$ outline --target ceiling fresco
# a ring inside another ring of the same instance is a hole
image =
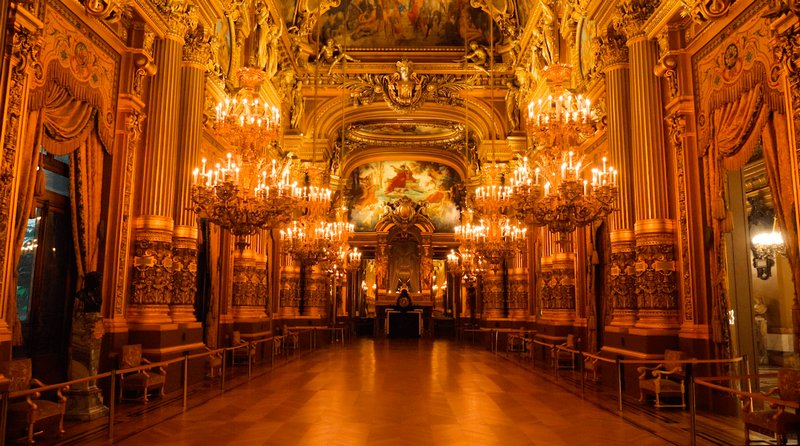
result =
[[[323,17],[320,30],[322,41],[332,38],[350,48],[355,47],[361,48],[434,47],[442,46],[463,48],[465,42],[479,41],[488,42],[488,17],[484,12],[470,6],[469,0],[341,0],[341,4],[329,11]]]
[[[387,203],[393,202],[405,196],[426,206],[426,215],[430,218],[438,232],[452,232],[461,220],[457,204],[460,200],[461,178],[450,167],[439,163],[412,161],[383,161],[363,165],[354,170],[349,179],[349,190],[347,199],[350,203],[350,218],[357,231],[372,231],[387,208]]]
[[[406,122],[398,121],[370,121],[354,123],[347,131],[347,136],[349,140],[367,144],[386,145],[404,144],[409,145],[423,145],[430,146],[450,144],[464,139],[463,124],[450,121],[429,120],[431,121],[410,121]]]

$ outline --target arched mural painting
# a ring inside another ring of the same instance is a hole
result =
[[[351,204],[350,218],[357,231],[372,231],[385,210],[387,204],[405,196],[425,205],[426,213],[436,227],[436,232],[452,232],[459,223],[459,210],[461,178],[450,167],[439,163],[412,161],[383,161],[361,165],[350,174],[348,200]]]

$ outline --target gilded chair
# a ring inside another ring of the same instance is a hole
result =
[[[745,403],[743,409],[743,416],[746,446],[750,444],[750,437],[749,433],[751,430],[769,435],[774,435],[778,444],[786,444],[789,433],[800,434],[800,416],[792,411],[787,411],[785,406],[778,403],[770,404],[770,409],[754,411],[749,398],[743,398]],[[800,370],[781,368],[778,372],[778,386],[764,394],[785,401],[790,401],[796,403],[800,402]]]
[[[157,392],[158,395],[163,397],[164,393],[164,387],[166,380],[166,370],[161,367],[157,367],[146,370],[139,370],[120,374],[120,402],[126,399],[131,400],[140,400],[147,404],[151,392]],[[143,358],[141,344],[122,346],[121,369],[135,368],[144,365],[151,364],[147,359]],[[125,398],[127,394],[141,395],[129,398]]]
[[[679,361],[685,359],[683,352],[674,350],[666,349],[664,357],[664,362],[652,368],[644,367],[638,367],[639,378],[640,402],[644,402],[647,395],[653,395],[655,399],[655,408],[670,407],[676,407],[685,408],[685,378],[683,365]],[[680,398],[680,404],[665,404],[662,398]]]
[[[11,403],[8,408],[8,430],[14,436],[21,435],[20,440],[25,439],[29,445],[34,443],[34,435],[41,433],[36,431],[37,424],[42,424],[46,420],[58,420],[58,435],[64,434],[63,422],[67,399],[62,393],[69,388],[65,386],[55,391],[57,397],[54,401],[42,399],[39,392],[26,396],[25,400]],[[8,370],[11,383],[9,388],[10,392],[22,391],[45,386],[41,381],[32,377],[32,366],[30,358],[11,361],[8,365]]]
[[[241,338],[241,333],[238,331],[233,331],[232,336],[231,347],[239,347],[232,350],[233,358],[233,365],[239,364],[243,364],[247,365],[249,361],[255,362],[255,348],[249,343]]]

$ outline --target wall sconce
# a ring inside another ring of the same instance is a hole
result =
[[[785,245],[781,233],[774,230],[771,232],[763,232],[753,235],[752,239],[753,267],[756,269],[758,277],[763,280],[768,280],[771,276],[771,270],[775,263],[775,258],[776,254],[785,255]]]

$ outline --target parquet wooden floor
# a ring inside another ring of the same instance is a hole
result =
[[[534,380],[530,373],[488,352],[446,341],[393,340],[389,341],[358,340],[344,348],[331,348],[290,364],[240,386],[205,404],[126,439],[118,444],[133,445],[385,445],[659,445],[672,443],[636,427],[551,383]]]

